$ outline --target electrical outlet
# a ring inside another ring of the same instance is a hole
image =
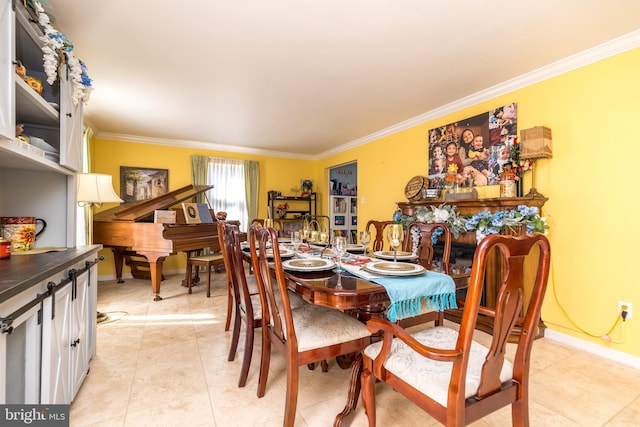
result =
[[[630,320],[632,317],[632,305],[630,302],[622,301],[618,301],[618,314],[619,314],[623,311],[623,307],[627,307],[626,308],[627,313],[626,320]]]

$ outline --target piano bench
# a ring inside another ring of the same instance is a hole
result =
[[[188,293],[191,294],[192,292],[193,267],[199,268],[201,266],[206,268],[207,274],[207,297],[210,297],[211,273],[211,269],[213,268],[217,271],[224,268],[224,261],[222,253],[210,254],[212,255],[195,256],[187,258],[187,279]]]

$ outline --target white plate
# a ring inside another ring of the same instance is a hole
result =
[[[376,251],[373,255],[377,258],[388,260],[394,260],[394,251]],[[410,252],[401,251],[397,251],[397,260],[414,260],[418,258],[417,255],[413,254]]]
[[[280,257],[283,258],[287,258],[291,257],[295,255],[295,253],[293,250],[282,247],[280,247]],[[268,259],[273,257],[273,253],[271,249],[267,249],[267,255]]]
[[[302,259],[294,259],[283,261],[282,265],[284,269],[294,271],[308,272],[313,271],[321,271],[333,269],[335,267],[335,263],[332,261],[327,259],[313,258],[304,258]]]
[[[349,252],[352,252],[363,253],[365,248],[363,245],[352,244],[348,244],[346,249],[348,253]]]
[[[398,262],[377,261],[366,264],[364,268],[368,272],[376,274],[392,276],[409,276],[423,274],[426,270],[424,267],[418,264],[414,264]]]

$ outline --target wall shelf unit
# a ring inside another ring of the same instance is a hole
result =
[[[349,243],[357,243],[357,211],[358,201],[357,196],[329,196],[329,216],[332,230],[336,233],[338,232],[348,238]]]
[[[273,196],[272,193],[268,193],[268,208],[269,216],[273,218],[277,218],[281,220],[283,224],[283,235],[289,236],[291,232],[301,230],[303,223],[303,216],[308,215],[317,216],[317,194],[313,192],[306,196]],[[287,205],[286,213],[281,217],[276,213],[279,205]]]

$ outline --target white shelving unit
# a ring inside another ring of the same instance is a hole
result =
[[[42,41],[43,32],[20,1],[0,0],[0,217],[25,216],[43,218],[48,227],[36,241],[35,248],[51,247],[68,249],[37,255],[13,255],[0,263],[0,404],[70,403],[87,373],[89,361],[95,353],[97,268],[95,264],[99,245],[76,248],[77,201],[76,196],[76,173],[82,170],[82,153],[83,107],[81,102],[74,104],[72,98],[72,86],[65,66],[53,86],[47,83],[43,64]],[[59,153],[48,153],[16,137],[16,124],[24,124],[25,135],[41,138]],[[26,74],[44,82],[42,95],[35,91],[16,73],[14,65],[19,61],[26,69]],[[61,283],[70,274],[74,275],[73,282],[61,287],[59,293],[52,292],[50,286]]]
[[[347,237],[351,243],[357,243],[357,209],[358,203],[357,196],[347,196],[335,195],[329,197],[329,216],[331,223],[331,228],[333,232],[338,232]]]

